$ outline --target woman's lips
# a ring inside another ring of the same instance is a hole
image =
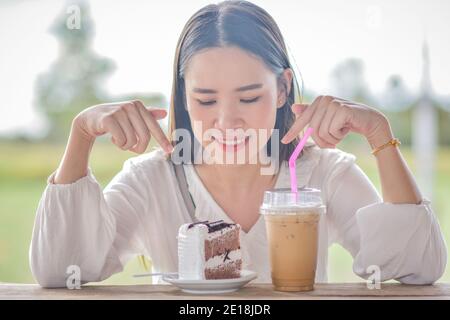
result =
[[[223,151],[228,152],[235,152],[241,149],[248,144],[249,139],[249,135],[243,139],[237,140],[238,139],[232,140],[221,140],[214,138],[215,141],[219,144]]]

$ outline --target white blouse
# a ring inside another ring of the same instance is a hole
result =
[[[82,283],[101,281],[122,270],[125,264],[136,255],[143,254],[150,258],[155,272],[177,272],[177,236],[180,225],[191,222],[182,197],[178,190],[176,177],[162,150],[158,149],[149,153],[128,159],[121,170],[103,191],[89,168],[88,175],[70,184],[53,184],[54,171],[48,179],[48,184],[39,203],[30,248],[30,263],[32,272],[39,285],[46,287],[66,287],[67,267],[75,265],[80,267]],[[321,149],[313,145],[308,145],[297,162],[297,180],[299,186],[306,186],[320,189],[327,208],[319,223],[319,243],[316,282],[326,282],[328,249],[331,244],[338,243],[350,252],[354,259],[353,270],[359,276],[366,279],[372,275],[374,264],[381,272],[381,281],[393,279],[410,284],[430,284],[439,279],[445,270],[447,259],[447,248],[437,219],[427,199],[420,204],[397,204],[383,203],[371,182],[356,164],[354,156],[336,149]],[[244,268],[256,271],[258,275],[257,282],[271,282],[270,269],[264,220],[262,215],[248,233],[241,231],[241,244]],[[228,222],[233,222],[208,192],[192,165],[183,165],[190,191],[196,206],[195,216],[201,221],[222,219]],[[276,188],[288,188],[290,183],[288,166],[284,161],[276,183]]]

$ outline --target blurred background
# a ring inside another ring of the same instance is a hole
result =
[[[214,1],[189,0],[117,1],[0,0],[0,282],[34,283],[28,263],[28,251],[36,209],[48,177],[57,167],[64,151],[72,118],[83,109],[96,103],[137,99],[156,107],[167,107],[170,96],[173,59],[178,36],[189,17],[201,7]],[[302,76],[304,101],[311,101],[319,94],[330,94],[364,103],[382,110],[390,120],[396,136],[402,140],[401,148],[426,197],[431,199],[448,244],[450,239],[450,203],[444,202],[450,193],[450,40],[450,2],[444,0],[402,1],[348,0],[344,1],[322,0],[254,0],[275,18],[283,33],[298,74]],[[121,168],[124,160],[136,154],[119,150],[102,137],[95,144],[91,158],[91,168],[99,181],[104,187]],[[375,162],[365,140],[355,135],[351,135],[338,147],[356,155],[358,163],[381,191]],[[329,282],[362,281],[352,273],[352,256],[338,245],[330,247]],[[116,284],[147,283],[152,279],[134,279],[131,274],[145,271],[144,264],[151,267],[151,261],[141,261],[136,258],[128,264],[123,272],[103,282]],[[448,267],[442,281],[450,281],[450,272]]]

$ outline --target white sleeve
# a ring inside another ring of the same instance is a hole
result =
[[[121,272],[126,262],[141,250],[138,234],[139,230],[139,214],[146,212],[145,191],[139,183],[138,169],[127,159],[121,172],[119,172],[103,191],[89,168],[88,175],[70,184],[53,184],[54,172],[48,179],[48,184],[40,200],[36,216],[29,253],[31,270],[38,283],[44,287],[66,287],[67,269],[71,266],[79,267],[81,283],[100,281],[107,278],[114,273]]]
[[[334,193],[330,199],[327,210],[335,232],[336,241],[349,251],[354,258],[353,271],[362,278],[368,279],[373,273],[375,268],[379,267],[381,281],[393,279],[409,284],[430,284],[438,280],[445,270],[447,259],[447,248],[436,217],[431,208],[429,201],[425,200],[420,204],[399,204],[383,203],[376,190],[368,178],[356,164],[351,164],[341,174],[335,175],[332,179],[330,188],[334,189]]]

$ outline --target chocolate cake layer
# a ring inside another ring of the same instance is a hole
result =
[[[241,259],[226,263],[215,268],[206,268],[205,271],[205,279],[226,279],[239,278],[242,266],[242,261]]]
[[[224,233],[220,236],[211,240],[205,240],[205,261],[206,261],[215,256],[224,254],[228,251],[232,251],[240,248],[239,233],[239,228],[235,228],[235,229],[228,231]]]

